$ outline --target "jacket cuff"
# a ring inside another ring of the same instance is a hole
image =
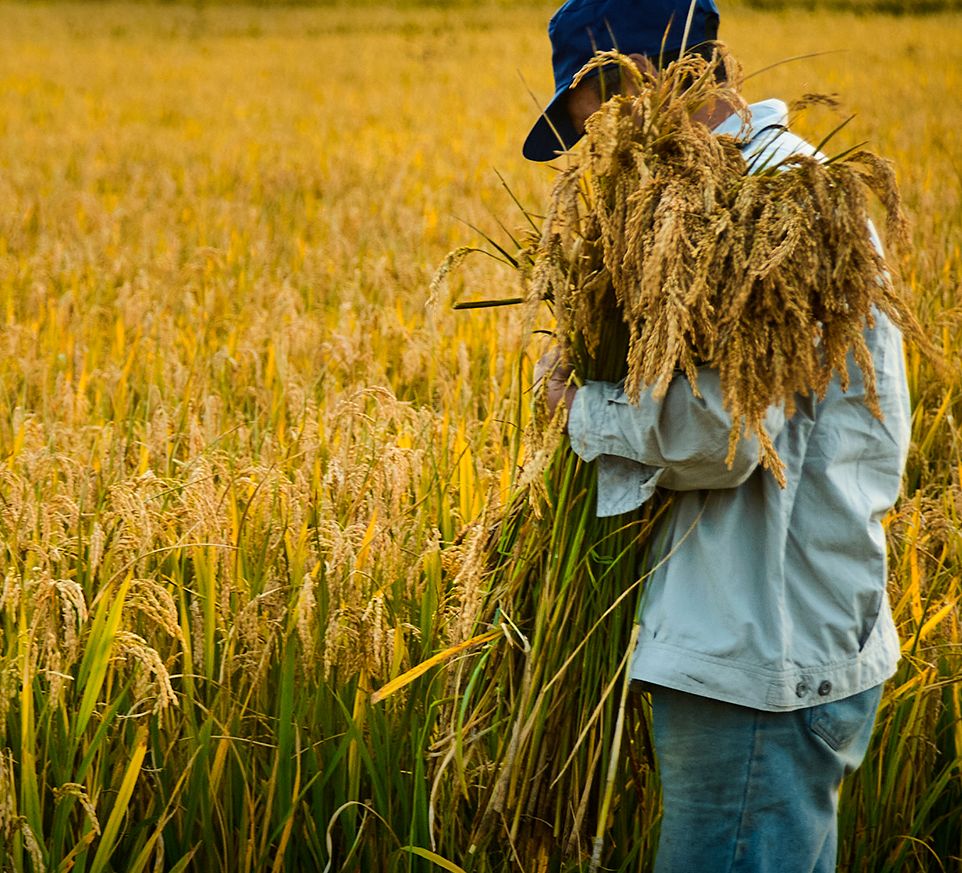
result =
[[[598,423],[604,421],[605,409],[609,399],[604,395],[605,388],[610,390],[606,383],[590,382],[578,388],[568,415],[568,433],[571,446],[574,452],[586,462],[593,460],[605,452],[604,440],[597,430]]]

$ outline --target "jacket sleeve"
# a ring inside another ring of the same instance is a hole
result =
[[[664,398],[657,400],[652,397],[650,389],[643,392],[637,404],[629,403],[621,384],[589,381],[577,391],[569,415],[568,430],[573,450],[588,462],[601,455],[614,455],[662,470],[658,485],[674,490],[719,489],[736,487],[747,479],[759,464],[758,438],[740,436],[732,466],[726,465],[731,419],[723,404],[718,373],[715,369],[701,368],[698,373],[699,397],[695,396],[686,377],[679,375],[673,379]],[[786,424],[782,406],[773,406],[768,411],[764,424],[773,440]]]

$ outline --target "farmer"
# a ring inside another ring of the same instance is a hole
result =
[[[550,408],[566,404],[571,445],[580,458],[598,461],[598,515],[613,515],[636,509],[659,487],[674,491],[673,511],[655,540],[662,558],[647,583],[631,676],[651,694],[655,751],[662,780],[664,810],[656,862],[658,873],[761,871],[824,873],[837,867],[837,794],[842,779],[859,765],[867,749],[884,684],[896,668],[900,648],[886,593],[886,540],[881,520],[896,501],[909,440],[909,408],[900,333],[881,313],[866,337],[876,372],[882,420],[868,411],[860,369],[850,362],[850,385],[843,393],[837,376],[822,399],[800,395],[791,419],[772,407],[765,423],[787,472],[786,487],[758,465],[757,440],[742,437],[733,464],[726,465],[730,419],[722,403],[717,371],[701,368],[696,399],[687,378],[678,374],[660,402],[644,391],[637,405],[628,403],[622,385],[591,381],[576,389],[555,355],[538,362]],[[573,77],[596,51],[616,47],[642,65],[664,63],[679,54],[690,9],[688,0],[569,0],[550,21],[556,94],[527,137],[522,153],[542,162],[575,145],[613,79],[604,73],[570,88]],[[786,131],[788,109],[778,100],[751,105],[748,130],[728,105],[705,106],[694,118],[743,140],[742,155],[763,164],[812,147]],[[712,0],[695,0],[686,42],[700,52],[717,36],[719,14]]]

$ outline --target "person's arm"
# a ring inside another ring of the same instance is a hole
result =
[[[602,455],[615,455],[663,470],[659,485],[674,490],[719,489],[736,487],[747,479],[759,464],[758,438],[740,436],[731,467],[726,462],[732,420],[723,405],[718,372],[704,367],[698,373],[699,398],[695,396],[685,376],[675,376],[663,400],[654,400],[649,389],[643,392],[637,404],[630,404],[620,384],[589,382],[575,391],[568,389],[563,397],[569,409],[568,430],[573,450],[586,461]],[[780,406],[770,408],[765,421],[767,432],[774,439],[785,425],[784,410]]]

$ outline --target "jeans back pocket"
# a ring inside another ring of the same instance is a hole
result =
[[[840,752],[852,743],[855,738],[869,735],[881,700],[882,686],[880,685],[843,699],[812,707],[809,716],[809,728],[835,751]]]

